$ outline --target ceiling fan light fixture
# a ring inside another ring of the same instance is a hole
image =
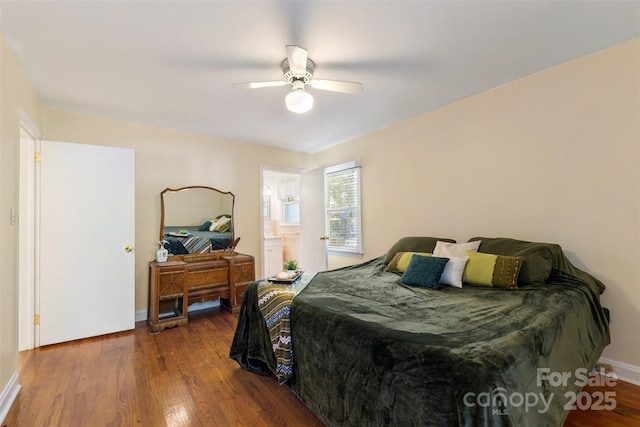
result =
[[[232,87],[240,89],[251,89],[281,86],[290,84],[293,90],[285,96],[285,102],[287,109],[293,112],[302,113],[309,111],[313,106],[313,96],[305,91],[305,85],[309,85],[316,89],[321,90],[341,93],[356,94],[362,92],[363,88],[362,84],[358,82],[343,81],[337,80],[324,80],[314,79],[313,75],[315,68],[315,63],[308,56],[307,50],[295,45],[286,45],[287,56],[280,64],[283,74],[284,80],[255,82],[233,83]]]
[[[285,100],[286,106],[290,111],[298,113],[303,113],[308,111],[312,109],[313,103],[313,98],[311,94],[306,92],[302,89],[294,89],[293,91],[286,95]]]

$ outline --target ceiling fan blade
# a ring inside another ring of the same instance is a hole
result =
[[[233,88],[246,89],[252,89],[268,87],[272,87],[283,86],[290,83],[284,81],[266,81],[262,82],[256,82],[234,83],[232,85]]]
[[[308,54],[307,50],[298,46],[294,45],[287,45],[286,48],[289,67],[292,73],[300,76],[305,74],[307,66],[307,60]]]
[[[363,85],[358,82],[339,81],[333,80],[326,80],[312,79],[309,83],[313,88],[317,89],[350,94],[359,94],[363,89]]]

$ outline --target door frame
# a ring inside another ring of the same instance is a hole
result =
[[[37,204],[39,187],[37,183],[39,174],[36,166],[35,155],[39,150],[39,145],[43,135],[38,127],[21,107],[19,111],[18,166],[19,170],[18,189],[19,206],[18,211],[18,237],[17,242],[18,248],[18,350],[22,351],[32,349],[39,346],[37,330],[38,326],[35,321],[39,289],[39,276],[38,261],[39,257],[38,218],[39,213]],[[24,144],[20,135],[23,129],[32,139]]]

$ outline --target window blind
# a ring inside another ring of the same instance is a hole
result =
[[[342,252],[358,254],[362,254],[361,223],[361,211],[360,202],[361,198],[360,179],[360,167],[350,164],[342,169],[334,167],[329,169],[325,172],[325,194],[326,228],[328,236],[328,251],[333,252]]]

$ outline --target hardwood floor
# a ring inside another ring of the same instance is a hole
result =
[[[636,427],[640,426],[640,387],[626,382],[618,381],[615,386],[605,386],[591,387],[587,386],[582,390],[586,395],[581,404],[586,405],[591,401],[597,408],[599,396],[603,396],[607,392],[615,393],[612,398],[615,400],[616,406],[614,410],[583,410],[577,409],[570,411],[564,424],[563,427],[584,427],[589,426],[608,427],[621,426]],[[601,400],[602,406],[607,403]]]
[[[236,316],[223,312],[190,315],[188,326],[169,329],[155,335],[149,334],[145,324],[141,323],[132,331],[55,345],[21,353],[19,378],[22,388],[16,401],[6,417],[3,427],[75,426],[171,426],[322,426],[321,422],[284,386],[279,386],[274,377],[264,377],[242,370],[228,355],[237,320]]]
[[[166,330],[156,335],[149,334],[145,323],[140,323],[131,331],[45,347],[20,353],[20,382],[23,388],[1,427],[9,427],[160,426],[322,426],[321,422],[284,386],[280,386],[273,377],[263,377],[241,370],[236,362],[227,357],[238,317],[226,312],[208,312],[191,315],[188,326]],[[621,382],[609,390],[616,391],[617,408],[612,411],[571,411],[563,427],[601,426],[640,426],[640,387]]]

